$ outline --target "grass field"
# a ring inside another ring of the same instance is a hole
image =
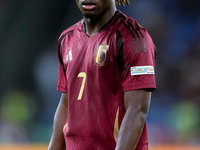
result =
[[[47,150],[47,146],[48,147],[46,144],[31,144],[23,145],[15,144],[9,145],[9,144],[7,145],[3,144],[1,145],[0,143],[0,150]],[[200,150],[200,146],[184,145],[150,145],[149,148],[149,150]]]

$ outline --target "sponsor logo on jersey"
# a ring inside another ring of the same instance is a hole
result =
[[[95,62],[98,64],[102,64],[106,59],[106,53],[109,47],[108,45],[99,45],[96,52],[95,57]]]
[[[134,75],[143,75],[150,74],[154,74],[154,67],[152,66],[134,66],[136,67],[131,67],[131,73],[132,77]]]
[[[72,50],[70,50],[66,55],[64,62],[65,60],[65,62],[68,61],[72,61],[73,59],[72,54]]]

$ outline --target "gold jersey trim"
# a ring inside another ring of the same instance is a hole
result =
[[[114,137],[117,143],[117,139],[119,131],[119,125],[118,121],[119,113],[119,107],[118,107],[115,120],[114,127]]]

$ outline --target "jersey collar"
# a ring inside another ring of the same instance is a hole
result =
[[[110,20],[97,32],[101,32],[102,30],[106,30],[112,23],[115,19],[120,13],[120,12],[121,11],[117,10]],[[82,31],[83,32],[85,32],[86,34],[85,22],[83,18]]]

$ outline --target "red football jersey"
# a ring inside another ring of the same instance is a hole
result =
[[[123,100],[123,92],[138,89],[155,89],[156,87],[155,83],[154,66],[155,55],[154,44],[148,32],[134,20],[121,12],[117,11],[107,24],[105,24],[99,32],[90,37],[85,33],[84,20],[82,20],[62,33],[59,40],[58,50],[59,62],[58,89],[59,91],[68,93],[68,118],[64,127],[64,134],[67,150],[114,150],[116,145],[117,136],[125,111]],[[137,150],[148,150],[148,140],[146,123],[143,132],[137,146]]]

